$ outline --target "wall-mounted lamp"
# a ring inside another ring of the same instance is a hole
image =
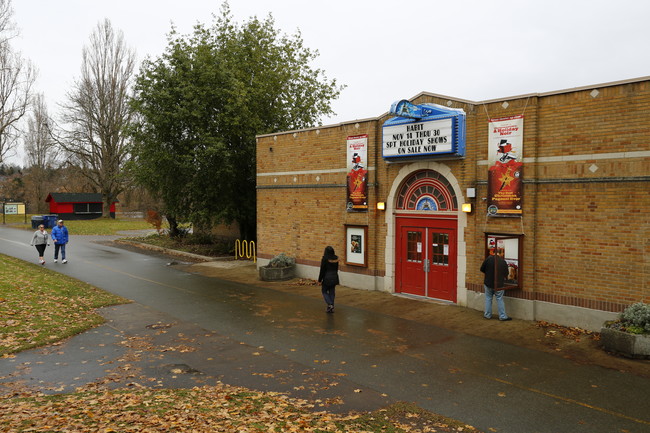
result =
[[[377,202],[376,206],[377,210],[385,210],[385,202]]]
[[[472,204],[470,203],[463,203],[461,207],[461,210],[466,213],[471,213],[472,211]]]

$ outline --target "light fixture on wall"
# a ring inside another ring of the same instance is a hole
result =
[[[472,204],[470,203],[463,203],[461,207],[461,210],[466,213],[471,213],[472,211]]]
[[[378,209],[376,210],[385,210],[385,202],[377,202],[376,208]]]

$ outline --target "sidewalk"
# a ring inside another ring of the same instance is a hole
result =
[[[444,328],[455,331],[505,342],[518,346],[553,354],[573,361],[578,364],[590,364],[650,378],[650,360],[633,360],[609,354],[600,348],[599,334],[589,334],[581,330],[562,327],[547,323],[518,320],[507,322],[483,319],[481,312],[458,306],[402,297],[382,292],[361,290],[338,286],[336,293],[336,304],[358,308]],[[184,266],[187,271],[221,279],[274,289],[317,299],[321,299],[320,287],[314,280],[304,279],[296,279],[280,282],[260,281],[255,264],[249,261],[228,261],[204,262]]]

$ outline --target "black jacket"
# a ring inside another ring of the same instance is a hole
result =
[[[330,286],[334,286],[340,284],[339,280],[338,271],[338,256],[334,256],[329,258],[323,257],[321,261],[320,271],[318,279],[318,282],[323,282],[323,284]]]
[[[484,285],[490,288],[494,289],[495,281],[495,269],[496,267],[496,289],[503,288],[505,279],[509,271],[507,263],[502,257],[495,255],[490,255],[485,260],[481,266],[480,271],[484,273]],[[497,261],[495,266],[495,257]]]

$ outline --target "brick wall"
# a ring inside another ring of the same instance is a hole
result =
[[[469,290],[482,291],[482,275],[478,270],[484,257],[486,232],[523,234],[523,290],[508,292],[509,296],[616,312],[632,302],[649,301],[650,265],[650,81],[639,80],[562,92],[532,95],[480,103],[459,100],[423,93],[412,100],[417,104],[427,102],[464,109],[467,115],[467,154],[463,160],[444,161],[460,184],[459,203],[468,200],[462,196],[469,187],[477,188],[474,212],[468,216],[464,234],[467,252],[465,282]],[[343,259],[344,253],[345,224],[367,225],[369,245],[368,268],[344,267],[345,272],[383,276],[386,272],[387,213],[375,210],[375,202],[386,200],[403,163],[386,164],[381,156],[381,127],[386,117],[325,127],[258,137],[257,161],[258,177],[258,255],[265,259],[281,252],[296,256],[298,263],[317,266],[325,245],[332,245]],[[486,218],[483,198],[487,196],[488,119],[523,114],[524,118],[524,218]],[[368,133],[369,213],[348,213],[345,209],[347,158],[345,137]]]

